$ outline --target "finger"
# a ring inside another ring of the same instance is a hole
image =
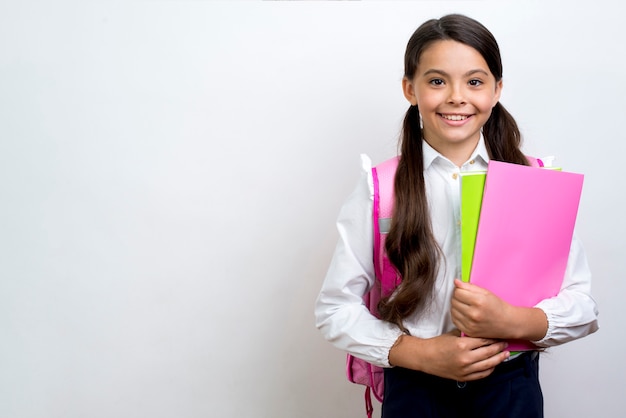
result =
[[[478,361],[472,364],[465,369],[462,378],[465,380],[474,380],[486,377],[493,372],[496,367],[510,357],[510,353],[507,351],[503,351],[497,353],[494,355]]]
[[[468,282],[465,282],[457,278],[454,279],[454,284],[456,288],[464,289],[468,288],[469,285],[472,285]]]
[[[467,341],[468,347],[471,351],[481,350],[483,351],[476,352],[476,354],[485,358],[492,356],[505,350],[508,344],[503,341],[494,339],[486,338],[462,337]]]
[[[483,290],[484,289],[480,287],[473,284],[469,282],[464,282],[458,279],[454,279],[454,284],[457,290],[464,290],[470,292],[474,292]]]
[[[477,371],[477,372],[468,373],[468,374],[462,376],[458,381],[461,382],[473,381],[477,380],[482,379],[489,376],[495,369],[495,367],[489,369]]]
[[[494,368],[505,360],[510,357],[510,352],[505,350],[503,351],[497,351],[491,355],[487,356],[487,357],[480,360],[473,364],[474,371],[481,371],[490,369]]]
[[[454,289],[452,296],[452,301],[457,301],[462,303],[466,305],[471,305],[475,300],[477,293],[471,290],[458,287]]]
[[[462,311],[455,308],[452,308],[450,312],[451,319],[454,325],[460,330],[462,330],[462,332],[467,333],[468,328],[465,319],[466,318]]]
[[[470,300],[465,300],[461,295],[460,299],[459,297],[455,297],[451,300],[450,311],[455,311],[457,315],[458,314],[459,314],[463,315],[468,313],[468,312],[471,307]]]
[[[476,312],[472,306],[459,301],[452,301],[450,308],[450,312],[451,318],[457,327],[463,331],[465,331],[464,327],[459,326],[458,324],[462,324],[466,326],[474,322],[474,316]]]
[[[456,290],[463,290],[467,292],[473,293],[477,293],[482,294],[489,293],[489,291],[481,287],[474,284],[468,282],[464,282],[458,279],[454,279],[455,289]]]
[[[472,355],[474,355],[474,363],[478,365],[482,369],[494,367],[499,364],[510,356],[510,352],[506,349],[508,345],[504,342],[498,342],[492,344],[486,345],[473,350]]]

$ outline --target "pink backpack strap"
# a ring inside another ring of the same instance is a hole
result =
[[[538,158],[527,156],[526,157],[528,161],[532,167],[544,167],[544,164],[542,160]]]
[[[395,175],[400,157],[394,157],[376,166],[372,170],[374,189],[374,208],[373,212],[374,244],[373,252],[376,277],[381,281],[381,296],[386,296],[391,293],[400,282],[400,278],[386,256],[384,248],[386,236],[390,228],[394,205],[394,183]]]

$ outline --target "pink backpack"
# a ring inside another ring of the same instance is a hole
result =
[[[374,316],[379,317],[377,306],[382,295],[386,296],[391,293],[400,282],[401,278],[386,256],[384,248],[386,236],[389,230],[393,211],[394,197],[393,185],[399,157],[394,157],[372,168],[374,190],[373,213],[374,246],[373,253],[376,278],[374,285],[364,297],[364,302]],[[384,378],[383,369],[353,356],[348,353],[347,358],[347,377],[349,381],[366,386],[365,393],[365,404],[368,418],[372,417],[373,409],[371,397],[371,392],[376,399],[382,402],[384,393]]]
[[[401,278],[385,254],[385,240],[390,228],[394,202],[394,183],[395,173],[398,165],[399,157],[394,157],[372,168],[374,194],[373,205],[373,220],[374,242],[373,255],[376,280],[373,286],[363,299],[365,304],[374,316],[379,317],[377,306],[382,296],[387,296],[400,284]],[[353,383],[365,385],[365,404],[368,418],[372,417],[373,409],[371,397],[372,392],[377,401],[382,402],[384,394],[384,373],[382,368],[373,365],[363,360],[348,354],[346,364],[346,372],[348,380]],[[532,157],[527,157],[531,166],[538,167],[544,167],[542,160]]]

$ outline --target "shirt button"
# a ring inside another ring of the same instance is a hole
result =
[[[458,174],[457,173],[453,173],[452,176],[452,177],[455,181],[458,177]]]
[[[471,160],[470,159],[469,164],[474,164],[475,162],[475,160]]]

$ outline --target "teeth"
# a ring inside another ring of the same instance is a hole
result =
[[[457,121],[459,121],[464,120],[468,118],[468,116],[462,115],[443,115],[442,113],[442,117],[448,120]]]

